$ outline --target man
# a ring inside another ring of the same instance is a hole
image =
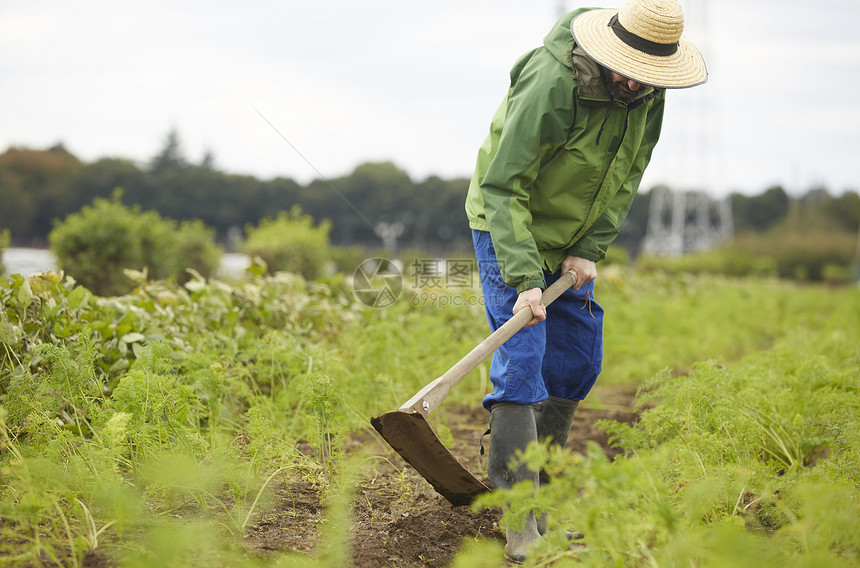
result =
[[[683,12],[676,0],[628,0],[621,9],[580,9],[561,17],[540,47],[522,56],[512,69],[509,92],[492,119],[490,134],[481,146],[466,202],[490,325],[494,331],[520,309],[531,309],[534,319],[494,354],[490,370],[494,391],[482,400],[491,413],[488,473],[496,488],[506,488],[524,479],[539,484],[539,476],[525,468],[508,467],[515,453],[538,439],[565,445],[577,405],[590,391],[602,367],[602,310],[593,295],[596,268],[625,219],[661,130],[666,89],[688,87],[706,82],[707,74],[701,54],[683,35]],[[543,519],[528,515],[522,528],[506,531],[506,554],[520,561],[545,528]],[[541,290],[571,269],[578,281],[548,308],[541,304]]]

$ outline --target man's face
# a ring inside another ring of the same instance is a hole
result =
[[[644,86],[640,83],[604,68],[603,72],[607,87],[613,98],[625,102],[629,102],[633,100]]]

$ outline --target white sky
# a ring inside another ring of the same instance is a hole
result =
[[[286,176],[304,183],[316,177],[346,175],[361,162],[391,160],[415,178],[469,176],[492,114],[507,88],[508,72],[516,57],[540,44],[562,9],[574,9],[581,4],[554,0],[440,0],[430,3],[396,1],[184,0],[113,1],[103,0],[0,0],[0,152],[11,145],[44,148],[60,142],[85,162],[112,155],[146,162],[162,148],[167,132],[176,127],[188,159],[198,161],[210,149],[220,170],[263,177]],[[675,188],[704,188],[717,196],[733,190],[756,194],[777,183],[796,194],[821,184],[835,193],[860,188],[860,108],[855,100],[860,88],[860,1],[850,0],[684,0],[688,35],[705,53],[711,78],[704,87],[670,92],[663,135],[642,188],[664,182]],[[258,110],[301,152],[300,156],[258,115]],[[602,5],[617,8],[622,0],[613,0]]]

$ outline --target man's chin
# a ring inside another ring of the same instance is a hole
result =
[[[611,93],[614,99],[627,103],[635,99],[638,94],[638,91],[632,91],[628,90],[620,85],[615,84],[611,90]]]

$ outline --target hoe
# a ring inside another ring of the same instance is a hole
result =
[[[467,505],[477,496],[490,489],[476,478],[460,463],[440,441],[426,420],[426,416],[441,404],[454,386],[532,319],[532,311],[524,309],[520,311],[478,345],[444,374],[428,384],[396,410],[371,419],[372,425],[397,453],[431,484],[437,492],[447,499],[454,506]],[[572,270],[563,275],[542,294],[542,304],[547,306],[576,283],[577,276]]]

